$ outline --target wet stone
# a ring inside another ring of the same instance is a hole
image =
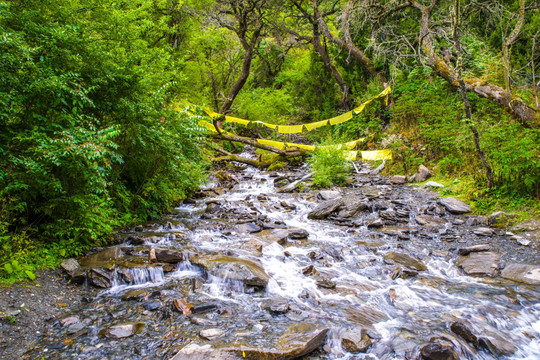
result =
[[[71,316],[65,317],[59,320],[60,324],[63,326],[67,326],[71,325],[80,321],[79,317],[77,315],[73,315]]]
[[[525,264],[511,263],[504,268],[501,273],[501,277],[515,281],[535,285],[540,285],[540,265],[533,265]]]
[[[100,288],[110,288],[112,285],[112,279],[111,275],[107,272],[103,270],[97,269],[91,269],[88,275],[88,281],[90,285]]]
[[[121,296],[122,300],[136,300],[144,298],[144,297],[150,293],[147,289],[135,289],[129,291],[125,293]]]
[[[281,314],[285,313],[289,311],[289,300],[285,298],[275,298],[277,299],[272,299],[268,301],[263,304],[263,308],[275,314]]]
[[[99,335],[103,337],[114,338],[118,339],[132,336],[140,332],[144,328],[145,324],[141,322],[130,322],[128,323],[119,324],[104,328],[99,331]]]
[[[459,336],[466,341],[474,345],[474,346],[478,346],[478,339],[476,335],[472,332],[470,325],[465,322],[461,321],[456,321],[451,324],[450,329],[452,332]]]
[[[237,225],[236,230],[240,233],[254,233],[258,232],[262,230],[257,224],[250,222],[248,223]]]
[[[223,330],[215,328],[211,328],[213,329],[207,329],[200,331],[199,335],[203,338],[207,339],[208,340],[213,340],[223,336],[225,333]]]
[[[144,238],[136,236],[129,236],[126,240],[127,243],[135,246],[144,245],[145,241]]]
[[[410,269],[418,271],[426,271],[427,267],[419,260],[409,255],[404,253],[393,252],[389,252],[385,255],[385,259],[389,259],[394,261],[396,263]]]
[[[425,345],[421,350],[421,355],[420,360],[459,360],[459,357],[456,352],[452,347],[450,343],[435,342]]]
[[[164,263],[176,263],[187,260],[187,257],[182,251],[170,249],[155,248],[155,256],[157,260],[157,262]]]
[[[323,219],[327,217],[335,211],[344,204],[343,198],[338,198],[340,199],[336,199],[325,201],[316,206],[308,215],[308,219]]]
[[[499,271],[500,255],[496,253],[492,252],[473,252],[466,256],[463,256],[456,261],[456,265],[463,269],[466,274],[472,276],[486,276],[493,277],[497,276]]]
[[[508,356],[512,355],[517,351],[517,347],[509,341],[508,342],[509,337],[508,336],[491,329],[485,329],[482,333],[482,337],[480,337],[479,342],[480,346],[485,348],[489,350],[492,354],[498,357],[503,356]]]
[[[384,225],[383,221],[379,218],[376,219],[368,223],[367,226],[369,228],[379,228],[383,226],[385,226]]]
[[[333,200],[340,197],[341,195],[339,191],[331,190],[322,190],[324,191],[320,191],[318,195],[319,198],[325,201],[329,200]]]
[[[292,239],[304,239],[308,238],[309,234],[306,230],[298,228],[290,228],[288,229],[289,237]]]
[[[262,287],[265,287],[270,279],[269,275],[265,271],[262,266],[250,260],[227,256],[213,255],[215,256],[196,256],[191,259],[192,264],[201,266],[214,276],[240,281],[247,285]]]
[[[72,324],[67,327],[67,333],[70,334],[74,334],[84,329],[85,329],[85,325],[82,323],[81,322],[77,322]]]
[[[190,317],[190,322],[196,325],[205,326],[217,326],[218,324],[218,322],[206,318],[200,317]]]
[[[79,263],[83,269],[87,269],[107,266],[111,264],[111,262],[124,256],[124,252],[118,247],[111,247],[97,253],[90,255],[84,257],[80,259]]]
[[[348,328],[343,331],[342,336],[341,344],[344,349],[345,350],[351,353],[362,353],[367,351],[372,342],[371,338],[367,334],[366,330],[361,328]]]
[[[145,310],[152,311],[156,310],[160,308],[161,308],[161,302],[157,301],[150,301],[143,303],[143,305],[142,305]]]
[[[474,252],[483,252],[488,251],[491,249],[490,245],[486,244],[478,244],[480,245],[468,246],[470,247],[465,247],[458,249],[458,255],[460,255],[464,256]]]

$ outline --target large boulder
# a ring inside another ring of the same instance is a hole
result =
[[[526,264],[510,263],[502,270],[501,275],[504,278],[519,282],[535,285],[540,285],[540,265],[530,265]]]
[[[121,258],[125,255],[121,248],[117,247],[111,247],[104,250],[91,255],[86,256],[80,259],[79,262],[82,268],[85,270],[92,268],[108,267],[112,265],[114,261]]]
[[[294,323],[274,341],[270,342],[267,347],[253,347],[249,345],[244,345],[236,347],[234,346],[228,349],[242,355],[249,359],[295,359],[301,357],[310,353],[321,347],[325,343],[327,334],[329,329],[310,323]]]
[[[448,212],[455,214],[462,214],[467,213],[472,211],[472,210],[469,205],[462,201],[452,197],[444,197],[446,198],[441,198],[439,201],[440,204],[445,207]]]
[[[493,252],[473,252],[466,256],[462,256],[456,261],[456,265],[463,269],[466,274],[472,276],[485,276],[494,277],[498,275],[500,262],[500,254]]]
[[[77,260],[73,258],[70,258],[63,261],[60,265],[64,271],[68,274],[72,282],[76,283],[81,284],[86,280],[86,275]]]
[[[426,181],[428,178],[432,176],[432,174],[428,168],[423,165],[420,165],[415,175],[414,174],[415,181],[420,182]]]
[[[270,279],[270,277],[265,271],[260,264],[250,260],[234,257],[218,255],[203,255],[192,257],[190,260],[192,264],[201,266],[212,275],[226,279],[240,281],[247,285],[265,287]]]
[[[344,204],[344,200],[345,199],[341,198],[325,201],[316,206],[308,215],[308,219],[322,219],[327,217],[334,212]]]

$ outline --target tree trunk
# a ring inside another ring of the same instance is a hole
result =
[[[471,78],[467,79],[463,79],[466,91],[473,92],[482,97],[489,99],[507,110],[514,115],[520,118],[523,124],[528,126],[537,127],[539,124],[538,112],[527,104],[522,100],[514,97],[512,93],[499,86],[477,78]],[[440,76],[455,87],[459,87],[458,78],[454,69],[434,51],[432,35],[429,28],[429,24],[432,8],[437,5],[438,0],[434,0],[430,6],[421,5],[417,0],[408,0],[412,7],[421,12],[420,35],[420,44],[427,64]]]
[[[322,31],[327,39],[349,53],[364,67],[371,77],[378,79],[382,82],[385,87],[387,87],[389,83],[385,76],[374,68],[373,64],[370,58],[365,55],[361,50],[352,43],[349,32],[348,20],[349,4],[344,9],[343,29],[344,33],[349,34],[348,37],[350,41],[345,41],[332,35],[327,25],[316,9],[315,10],[315,15]]]
[[[220,109],[220,114],[227,114],[229,111],[236,97],[245,84],[250,74],[250,69],[253,56],[253,48],[249,48],[245,50],[244,58],[242,66],[241,73],[239,77],[232,87],[227,97],[224,101]]]
[[[502,44],[503,70],[504,74],[505,86],[507,91],[511,91],[510,75],[511,75],[510,53],[510,49],[512,45],[517,39],[521,30],[522,26],[524,22],[525,14],[525,0],[520,0],[520,8],[517,22],[515,27],[509,37],[505,38]]]
[[[463,66],[462,51],[459,34],[460,18],[460,0],[455,0],[455,15],[453,19],[453,36],[457,54],[457,62],[456,69],[458,88],[463,100],[465,116],[470,129],[473,134],[474,143],[478,156],[482,163],[485,169],[487,180],[488,178],[488,188],[493,188],[493,175],[491,167],[487,160],[483,151],[480,145],[479,133],[472,121],[472,114],[470,104],[467,96],[465,83],[462,78],[462,70]]]
[[[329,70],[338,84],[342,91],[341,106],[348,109],[348,103],[349,87],[348,87],[339,71],[333,63],[328,53],[321,43],[320,34],[316,22],[313,26],[313,36],[310,41],[316,50],[322,58],[325,65]]]

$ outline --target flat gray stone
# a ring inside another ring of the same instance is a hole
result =
[[[480,245],[468,246],[470,247],[465,247],[458,249],[458,254],[464,256],[474,252],[483,252],[491,250],[490,245],[486,244],[478,244]]]
[[[501,277],[515,281],[535,285],[540,285],[540,265],[533,265],[525,264],[511,263],[506,266],[501,273]]]
[[[485,276],[494,277],[498,275],[499,270],[500,256],[498,253],[490,252],[473,252],[466,256],[463,256],[456,261],[456,265],[463,269],[466,274],[472,276]]]
[[[467,213],[472,211],[472,210],[469,205],[462,201],[452,197],[448,197],[444,198],[440,198],[439,203],[447,209],[450,213],[457,214],[462,214]]]

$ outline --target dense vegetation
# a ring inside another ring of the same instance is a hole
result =
[[[204,151],[204,131],[197,126],[200,112],[177,111],[182,100],[209,106],[212,110],[250,119],[286,124],[316,121],[341,114],[380,92],[385,85],[393,85],[393,98],[389,105],[376,101],[348,123],[316,130],[299,138],[283,134],[281,139],[315,142],[349,141],[367,135],[367,148],[392,148],[395,160],[386,168],[389,173],[412,174],[422,162],[449,184],[446,191],[477,200],[479,210],[487,211],[501,204],[512,207],[533,206],[540,196],[540,136],[538,116],[538,88],[540,16],[537,2],[526,0],[442,1],[374,1],[156,0],[105,3],[93,0],[0,1],[0,241],[0,264],[5,278],[32,277],[34,268],[56,265],[61,259],[106,242],[113,229],[160,216],[201,184],[211,154]],[[321,187],[343,179],[346,162],[332,162],[338,155],[318,152],[310,163],[322,171],[314,178]],[[232,128],[243,135],[279,138],[271,129]],[[457,90],[462,78],[470,104],[471,120],[465,117],[462,98]],[[493,172],[493,184],[489,188],[486,169],[478,154],[480,148]],[[235,151],[227,142],[222,148]]]

